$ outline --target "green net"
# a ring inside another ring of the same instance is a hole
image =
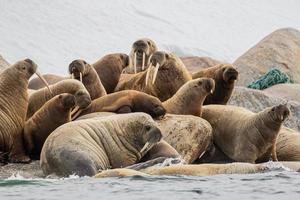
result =
[[[272,68],[264,75],[260,77],[259,78],[259,79],[253,82],[247,86],[249,88],[262,90],[270,87],[277,84],[282,83],[292,83],[292,81],[288,76],[287,74],[283,72],[278,69],[274,68]]]

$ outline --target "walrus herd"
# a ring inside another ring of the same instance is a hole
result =
[[[0,162],[4,164],[9,162],[26,164],[33,160],[40,160],[40,165],[45,175],[67,176],[71,175],[103,177],[117,176],[182,174],[187,175],[209,175],[221,173],[250,173],[267,170],[261,163],[271,161],[300,161],[300,133],[283,126],[284,121],[292,114],[286,104],[273,105],[256,114],[242,107],[226,105],[232,94],[239,73],[233,64],[219,64],[191,73],[179,57],[172,53],[160,51],[153,40],[144,38],[134,41],[130,55],[119,53],[106,55],[93,64],[81,59],[73,60],[67,67],[69,74],[65,76],[53,74],[40,75],[37,71],[38,66],[30,58],[20,61],[2,71],[0,77]],[[170,166],[160,165],[171,158],[186,163]],[[30,79],[35,72],[39,77]]]

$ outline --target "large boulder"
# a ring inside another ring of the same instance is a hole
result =
[[[285,99],[278,97],[270,95],[262,91],[258,90],[251,89],[243,87],[235,87],[235,88],[231,97],[231,98],[228,103],[230,105],[234,105],[244,107],[254,112],[258,112],[262,110],[267,107],[268,107],[282,103],[287,103],[287,104],[291,111],[291,115],[289,119],[285,121],[284,125],[295,130],[296,130],[300,131],[300,102],[294,101],[288,101],[288,103]]]
[[[0,54],[0,71],[2,71],[2,70],[10,65]]]
[[[268,94],[273,96],[282,98],[288,101],[296,101],[300,102],[300,84],[277,84],[262,91]]]
[[[240,73],[238,85],[245,86],[256,80],[272,68],[276,67],[283,71],[287,73],[294,82],[300,83],[300,33],[297,29],[289,28],[284,28],[275,31],[263,39],[257,44],[237,59],[233,64],[237,68]]]
[[[184,160],[188,163],[193,163],[197,159],[204,154],[207,149],[212,143],[212,128],[210,124],[205,120],[199,117],[188,115],[176,115],[168,114],[161,120],[156,120],[158,127],[161,131],[163,135],[164,140],[170,144],[174,148],[178,151]]]
[[[192,56],[190,57],[181,57],[181,59],[184,64],[188,70],[189,72],[194,73],[199,71],[200,70],[205,68],[212,67],[219,64],[223,63],[225,63],[214,59],[210,57],[202,57],[196,56]]]

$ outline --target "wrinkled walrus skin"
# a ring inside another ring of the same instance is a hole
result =
[[[91,101],[90,95],[84,86],[80,81],[72,79],[67,79],[69,80],[63,80],[55,84],[51,85],[50,86],[50,87],[52,91],[52,95],[47,88],[43,88],[30,93],[29,100],[29,102],[27,114],[27,119],[28,119],[39,109],[49,100],[53,97],[59,94],[66,93],[72,94],[75,96],[76,100],[76,105],[80,107],[81,108],[85,108],[90,105]]]
[[[165,101],[173,96],[177,92],[179,88],[192,78],[190,74],[182,62],[177,56],[173,54],[160,51],[156,51],[152,56],[149,63],[153,66],[159,65],[156,78],[153,84],[153,74],[156,70],[152,67],[145,71],[135,74],[124,74],[124,77],[121,76],[119,83],[116,87],[115,91],[127,90],[131,89],[141,91],[156,97],[160,99],[161,101]],[[149,80],[147,77],[147,71],[149,74]],[[145,83],[147,78],[147,84]]]
[[[76,102],[74,95],[66,93],[64,93],[54,97],[45,103],[31,118],[26,121],[24,128],[23,134],[26,152],[30,157],[32,159],[39,159],[41,150],[44,143],[47,137],[58,127],[66,123],[71,121],[71,109],[74,108]]]
[[[276,162],[276,139],[282,124],[289,115],[290,113],[289,109],[284,105],[280,105],[268,108],[258,113],[254,113],[244,108],[234,106],[214,105],[203,106],[203,112],[202,117],[208,121],[212,125],[213,131],[213,139],[215,144],[230,158],[238,162],[247,162],[252,163],[269,161],[272,153],[272,159]]]
[[[37,65],[33,61],[29,59],[24,60],[20,61],[9,67],[4,70],[0,75],[0,155],[8,154],[8,158],[10,162],[28,162],[30,161],[29,157],[25,155],[25,152],[22,137],[22,132],[25,122],[26,115],[28,104],[28,96],[27,92],[28,82],[29,78],[35,73],[37,69]],[[7,158],[0,158],[3,162],[7,160]]]
[[[81,120],[65,124],[54,131],[47,139],[42,150],[40,164],[45,175],[54,174],[61,176],[67,176],[72,174],[76,174],[80,176],[93,176],[100,170],[124,167],[134,164],[139,161],[146,152],[154,145],[159,142],[162,136],[160,130],[156,127],[155,123],[149,115],[142,113],[132,113],[130,114],[115,115],[101,119],[93,119]],[[150,144],[146,150],[144,147]]]

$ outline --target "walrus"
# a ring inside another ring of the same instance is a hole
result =
[[[77,59],[77,60],[72,61],[69,66],[69,72],[72,76],[72,78],[74,78],[78,80],[83,83],[83,84],[89,93],[92,100],[98,98],[107,94],[105,89],[95,69],[89,64],[85,61],[81,59]]]
[[[16,162],[25,163],[30,161],[29,157],[25,154],[23,141],[22,138],[22,132],[25,122],[28,103],[28,95],[27,91],[29,78],[35,73],[40,77],[37,71],[37,65],[33,61],[29,59],[24,59],[26,60],[19,61],[9,67],[5,68],[0,75],[0,100],[1,104],[0,109],[0,155],[2,155],[0,159],[3,163],[8,159],[9,162]]]
[[[202,107],[202,118],[208,121],[211,125],[213,129],[213,139],[215,144],[230,158],[238,162],[247,162],[252,163],[269,161],[271,153],[273,161],[277,161],[276,152],[276,139],[282,124],[290,114],[289,110],[286,105],[281,105],[270,107],[258,113],[254,113],[244,108],[240,107],[225,105],[208,105]]]
[[[77,80],[71,79],[67,79],[69,80],[63,80],[55,84],[51,85],[50,84],[51,91],[52,89],[52,94],[45,88],[40,89],[30,93],[29,100],[28,109],[26,119],[28,119],[39,109],[49,100],[53,97],[59,94],[66,93],[72,94],[74,95],[76,100],[76,104],[79,108],[83,109],[89,106],[91,102],[91,99],[89,93],[81,82]]]
[[[177,56],[173,54],[160,51],[156,51],[152,56],[150,60],[150,64],[147,70],[136,74],[131,74],[120,78],[120,80],[115,90],[115,91],[119,91],[128,89],[132,89],[144,92],[153,96],[158,97],[161,101],[165,101],[173,96],[181,86],[188,81],[193,79],[190,74],[187,70],[182,62]]]
[[[56,83],[62,80],[68,79],[71,77],[64,77],[59,75],[51,74],[45,74],[41,76],[46,80],[49,85],[55,84]],[[30,89],[37,90],[45,87],[45,86],[42,81],[38,78],[34,78],[30,80],[28,85],[28,89]]]
[[[201,117],[201,112],[203,103],[207,95],[208,95],[214,91],[215,84],[213,79],[211,78],[199,78],[197,79],[191,80],[185,83],[171,98],[164,102],[163,103],[164,108],[166,109],[167,113],[174,114],[188,115],[192,115]]]
[[[107,93],[113,93],[115,88],[116,87],[118,83],[123,70],[125,68],[130,65],[129,64],[130,60],[128,55],[119,53],[115,53],[113,54],[109,54],[103,57],[92,65],[96,71]]]
[[[166,112],[160,100],[157,98],[139,91],[131,90],[123,90],[125,91],[116,92],[99,98],[92,101],[89,107],[85,109],[78,110],[78,112],[73,115],[71,119],[75,119],[80,116],[95,112],[110,112],[121,113],[140,112],[144,112],[150,114],[154,118],[158,118],[164,116]]]
[[[282,127],[278,135],[276,143],[276,150],[277,156],[279,161],[300,161],[300,133],[296,131],[286,127]]]
[[[76,121],[65,124],[56,129],[47,139],[42,149],[40,163],[42,169],[45,175],[54,174],[61,176],[67,176],[73,174],[81,176],[93,176],[99,171],[111,168],[117,168],[129,166],[138,162],[153,145],[160,141],[162,136],[160,130],[156,127],[155,123],[151,117],[144,113],[129,113],[131,114],[114,115],[106,118],[98,119],[89,119]]]
[[[32,159],[38,160],[40,157],[40,153],[43,145],[47,137],[58,127],[66,123],[71,121],[71,110],[75,105],[76,103],[74,95],[66,93],[64,93],[54,97],[45,103],[31,118],[27,120],[25,124],[23,133],[25,148],[27,153],[30,157]]]
[[[234,87],[236,81],[238,77],[238,72],[234,67],[233,65],[227,64],[220,64],[213,67],[203,69],[193,74],[192,75],[193,79],[204,77],[206,77],[213,78],[215,82],[215,89],[213,93],[207,96],[203,104],[203,105],[214,104],[219,104],[226,105],[229,100],[232,94]]]
[[[130,57],[130,66],[129,66],[123,70],[127,73],[131,73],[130,74],[139,72],[143,71],[147,69],[149,65],[149,61],[153,53],[157,51],[157,47],[154,41],[150,39],[146,38],[141,38],[134,42],[132,46],[132,49],[129,55]]]

